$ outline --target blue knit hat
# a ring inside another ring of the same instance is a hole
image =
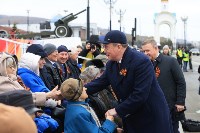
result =
[[[71,50],[68,50],[66,46],[62,45],[61,45],[57,48],[58,52],[58,53],[63,52],[71,52]]]
[[[33,44],[31,45],[27,48],[26,53],[29,53],[27,52],[32,53],[33,53],[33,54],[41,56],[41,58],[43,58],[47,57],[47,54],[44,50],[42,45],[38,44]]]

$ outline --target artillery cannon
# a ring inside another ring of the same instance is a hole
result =
[[[56,26],[56,27],[54,31],[55,34],[58,38],[63,37],[68,37],[72,35],[72,31],[71,27],[68,26],[68,23],[73,20],[77,18],[77,15],[81,14],[82,12],[87,11],[85,10],[87,9],[83,10],[79,12],[74,15],[72,14],[74,13],[71,13],[68,15],[60,19],[53,24]]]
[[[72,31],[71,27],[68,26],[68,23],[77,18],[77,16],[87,10],[85,9],[75,14],[71,13],[66,16],[65,16],[62,18],[61,18],[55,22],[54,21],[55,28],[56,29],[52,30],[51,29],[51,26],[49,21],[46,21],[42,23],[40,23],[40,30],[44,30],[39,33],[20,34],[19,34],[15,37],[20,38],[27,38],[44,37],[50,37],[52,35],[56,35],[57,38],[66,37],[70,37],[72,35]],[[45,31],[46,29],[50,30],[50,31]]]

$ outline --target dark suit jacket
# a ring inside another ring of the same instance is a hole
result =
[[[75,61],[71,59],[69,59],[66,63],[67,67],[69,67],[69,74],[68,78],[80,79],[79,78],[79,76],[81,72],[80,68],[78,66],[77,61]]]
[[[164,54],[159,54],[159,55],[156,60],[157,62],[157,66],[160,70],[160,74],[157,79],[161,88],[163,91],[169,106],[170,110],[172,110],[175,106],[175,104],[184,105],[185,105],[186,91],[186,84],[184,76],[182,71],[176,59],[170,56],[162,55]]]
[[[46,58],[46,60],[45,58],[46,64],[44,66],[47,71],[48,76],[47,74],[48,78],[49,76],[48,80],[49,84],[50,82],[51,88],[49,88],[50,90],[54,89],[57,85],[60,86],[62,82],[62,79],[60,78],[61,76],[60,77],[58,68],[54,67],[50,61]]]
[[[39,70],[40,72],[40,76],[44,83],[47,88],[51,90],[52,87],[49,81],[51,79],[51,75],[50,77],[47,71],[46,67],[41,68]]]
[[[107,63],[106,70],[103,75],[99,78],[84,86],[89,89],[86,91],[90,94],[98,91],[105,86],[111,85],[118,99],[120,104],[115,108],[119,116],[123,119],[124,127],[125,131],[129,133],[173,133],[172,128],[170,115],[168,107],[164,95],[157,82],[154,71],[153,66],[148,57],[141,53],[128,47],[123,55],[122,62],[119,69],[116,61],[110,61]],[[124,75],[119,75],[119,71],[127,69],[127,73]]]

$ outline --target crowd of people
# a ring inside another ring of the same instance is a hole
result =
[[[122,32],[117,30],[112,30],[106,34],[103,42],[93,39],[87,41],[85,47],[79,46],[69,49],[64,44],[57,47],[53,44],[48,43],[44,45],[36,44],[31,44],[26,51],[19,59],[14,55],[4,52],[0,53],[0,104],[0,111],[4,108],[8,111],[13,110],[19,110],[18,107],[22,107],[27,113],[21,111],[20,114],[26,116],[24,119],[31,124],[30,133],[91,133],[147,133],[179,133],[178,129],[179,127],[178,122],[184,118],[186,91],[186,84],[184,76],[180,66],[181,51],[177,51],[177,60],[170,56],[170,51],[167,45],[163,47],[163,53],[159,53],[159,49],[155,40],[145,40],[141,46],[142,52],[132,49],[127,43],[126,35]],[[0,115],[0,123],[7,123],[4,118]],[[184,60],[184,67],[183,71],[187,71],[187,64]],[[28,130],[25,128],[20,128],[22,133]],[[186,51],[183,59],[188,57]]]
[[[193,71],[192,60],[192,53],[186,48],[179,46],[176,53],[177,60],[180,66],[183,70],[184,72],[188,72],[188,65],[189,63],[189,68],[192,72]]]

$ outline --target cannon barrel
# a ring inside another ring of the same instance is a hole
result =
[[[85,11],[87,10],[85,9],[75,14],[74,16],[76,16],[80,14]]]
[[[71,27],[68,26],[68,23],[73,20],[77,18],[77,15],[81,14],[83,12],[87,10],[85,9],[73,15],[73,13],[70,14],[60,19],[53,24],[56,26],[56,27],[54,31],[55,35],[60,38],[61,37],[70,37],[72,35],[72,31]]]
[[[66,16],[65,16],[54,23],[56,27],[57,26],[63,24],[67,26],[68,26],[68,23],[73,20],[77,18],[77,16],[87,10],[85,9],[73,15],[73,13],[71,13]]]

